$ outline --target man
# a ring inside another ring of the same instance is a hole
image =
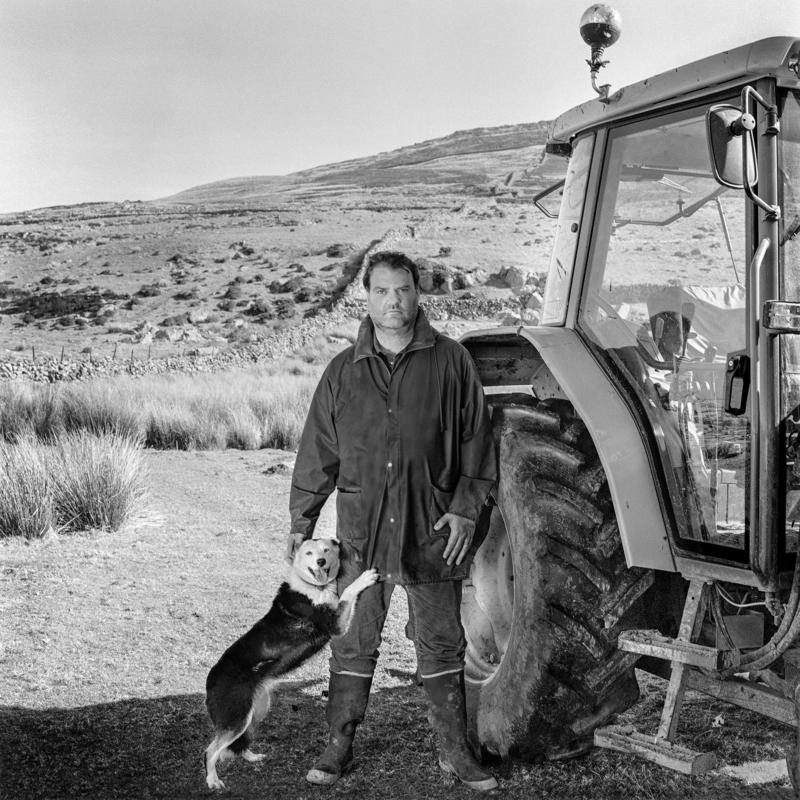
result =
[[[469,572],[476,522],[496,477],[494,448],[483,393],[468,352],[458,343],[434,330],[419,307],[419,276],[417,266],[405,254],[386,251],[371,256],[364,274],[368,315],[360,327],[356,343],[336,356],[326,368],[314,395],[300,443],[293,476],[290,505],[292,523],[290,549],[311,536],[325,499],[337,488],[337,533],[354,566],[339,578],[340,591],[366,567],[378,568],[382,581],[361,594],[349,633],[332,641],[327,716],[330,728],[329,744],[307,775],[308,782],[330,786],[351,766],[353,736],[365,713],[383,627],[394,585],[403,585],[408,595],[410,621],[420,674],[430,702],[430,719],[440,742],[440,766],[473,788],[488,791],[498,786],[494,778],[480,767],[467,744],[463,670],[466,642],[460,618],[461,582]]]

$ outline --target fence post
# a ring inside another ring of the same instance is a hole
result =
[[[36,360],[35,346],[32,345],[31,350],[32,348],[32,361],[35,362]]]
[[[65,352],[65,348],[63,344],[62,347],[60,359],[60,363],[63,363],[64,359]]]
[[[116,343],[115,343],[113,352],[112,357],[112,361],[115,361],[116,357],[118,344]]]

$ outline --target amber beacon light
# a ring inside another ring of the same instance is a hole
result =
[[[585,11],[580,20],[579,32],[582,38],[591,48],[591,58],[587,60],[590,70],[591,83],[593,88],[604,102],[608,100],[610,85],[606,84],[598,87],[597,82],[597,76],[600,69],[610,62],[602,60],[606,48],[614,44],[621,37],[622,23],[620,13],[610,6],[605,4],[594,4]]]

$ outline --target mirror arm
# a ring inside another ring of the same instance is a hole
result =
[[[779,205],[771,205],[758,196],[749,180],[748,159],[750,148],[754,149],[753,132],[747,125],[742,131],[743,167],[743,185],[746,196],[767,214],[768,219],[776,220],[781,218],[781,209]],[[768,103],[752,86],[747,85],[742,89],[741,98],[741,105],[743,114],[749,114],[750,104],[751,99],[755,101],[765,109],[767,118],[767,126],[763,135],[773,136],[777,135],[780,129],[776,106]]]
[[[780,131],[780,125],[777,115],[777,106],[769,103],[751,86],[747,85],[742,89],[741,98],[741,102],[744,113],[749,113],[749,101],[752,97],[766,112],[767,116],[767,126],[764,133],[771,136],[777,135]]]

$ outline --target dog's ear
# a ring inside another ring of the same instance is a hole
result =
[[[338,547],[340,547],[341,543],[339,539],[335,537],[331,537],[330,541]]]

